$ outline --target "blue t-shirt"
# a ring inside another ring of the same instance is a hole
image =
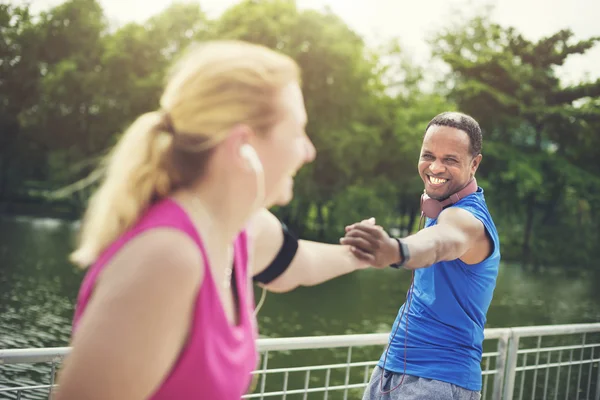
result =
[[[492,299],[498,273],[500,258],[500,245],[497,230],[488,210],[482,189],[478,188],[476,192],[455,203],[452,207],[459,207],[468,211],[483,223],[488,235],[493,240],[493,250],[490,256],[478,264],[468,265],[459,259],[439,262],[429,267],[415,270],[413,298],[407,315],[400,317],[409,300],[400,308],[391,332],[389,350],[385,364],[385,369],[397,373],[403,373],[404,367],[406,325],[408,316],[408,326],[406,358],[406,374],[426,378],[448,382],[473,391],[481,390],[481,370],[482,348],[487,312]],[[427,219],[426,228],[437,224],[437,219]],[[385,351],[377,365],[383,368]],[[400,325],[394,336],[399,321]]]

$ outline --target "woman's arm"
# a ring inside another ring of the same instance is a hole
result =
[[[361,261],[352,254],[348,246],[327,244],[303,240],[299,240],[297,251],[291,263],[282,275],[265,286],[269,291],[282,292],[289,291],[299,286],[312,286],[351,272],[368,267],[367,261]],[[273,260],[281,247],[283,242],[283,234],[280,221],[271,213],[267,210],[261,210],[253,219],[250,230],[254,253],[253,274],[256,275],[263,271]]]
[[[165,378],[176,360],[184,344],[189,331],[195,296],[204,276],[202,257],[191,239],[183,233],[168,229],[156,229],[143,234],[124,247],[103,272],[96,284],[96,289],[79,324],[72,343],[72,351],[65,361],[64,367],[59,375],[55,400],[106,400],[141,400],[149,397]]]

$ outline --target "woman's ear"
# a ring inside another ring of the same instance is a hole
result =
[[[255,171],[260,161],[253,148],[250,144],[255,135],[253,131],[248,125],[239,124],[234,126],[228,134],[225,145],[227,153],[227,159],[233,164],[240,168],[247,170]]]

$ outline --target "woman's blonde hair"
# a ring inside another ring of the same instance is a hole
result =
[[[160,102],[160,110],[142,115],[126,131],[105,161],[103,182],[91,198],[82,222],[78,247],[70,256],[71,261],[84,268],[95,262],[102,251],[134,224],[149,205],[167,196],[174,190],[196,182],[200,178],[212,148],[222,140],[233,126],[240,123],[246,124],[258,133],[266,133],[278,120],[280,111],[277,102],[277,94],[287,84],[300,81],[299,67],[291,58],[262,46],[238,41],[215,41],[196,45],[173,67]]]

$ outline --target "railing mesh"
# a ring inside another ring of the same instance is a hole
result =
[[[537,399],[600,400],[600,323],[573,325],[492,329],[486,330],[482,361],[482,399],[487,400],[532,400]],[[388,336],[384,334],[371,334],[296,338],[260,339],[258,345],[261,354],[260,365],[254,373],[253,386],[244,399],[327,399],[332,400],[361,399],[371,373],[387,343]],[[47,400],[62,358],[67,354],[68,348],[51,349],[0,350],[0,399]]]

